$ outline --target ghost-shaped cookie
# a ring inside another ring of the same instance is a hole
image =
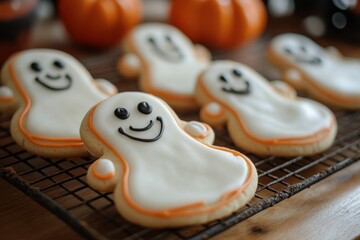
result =
[[[332,112],[326,107],[317,102],[306,99],[298,98],[293,94],[288,94],[284,85],[273,85],[249,67],[236,62],[228,61],[215,61],[200,75],[196,89],[197,102],[202,106],[200,114],[202,120],[214,126],[227,125],[229,135],[236,145],[248,151],[259,154],[286,156],[314,154],[325,150],[333,143],[337,130],[336,120]]]
[[[42,156],[56,157],[79,156],[88,155],[79,133],[80,124],[87,111],[98,102],[116,93],[117,89],[109,82],[103,79],[94,80],[89,73],[75,58],[61,51],[46,49],[32,49],[17,53],[9,58],[2,69],[1,81],[3,85],[0,89],[0,110],[14,112],[11,123],[11,134],[15,141],[29,151]]]
[[[254,194],[257,183],[257,174],[253,164],[247,157],[235,151],[210,145],[213,139],[213,131],[208,125],[198,122],[189,122],[181,121],[165,102],[152,95],[139,92],[123,92],[109,98],[91,109],[82,122],[81,131],[81,136],[89,151],[98,159],[88,168],[87,178],[89,185],[98,190],[106,192],[114,191],[114,202],[120,214],[130,221],[144,226],[157,227],[174,227],[204,223],[228,215],[248,202]]]
[[[138,26],[134,28],[125,40],[125,53],[119,60],[118,68],[121,74],[129,77],[133,77],[140,74],[139,85],[141,90],[155,95],[162,98],[172,107],[176,110],[188,111],[196,108],[194,96],[194,91],[197,77],[200,72],[206,68],[210,60],[210,53],[203,47],[199,45],[195,45],[182,33],[177,29],[169,25],[158,23],[146,23]]]
[[[360,109],[360,60],[356,59],[344,58],[333,46],[325,49],[306,37],[301,35],[288,33],[277,36],[270,42],[268,54],[270,60],[283,71],[282,78],[294,87],[300,90],[307,92],[310,96],[323,102],[328,105],[347,109]]]

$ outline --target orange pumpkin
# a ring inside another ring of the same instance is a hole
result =
[[[59,15],[70,36],[75,42],[89,46],[96,47],[108,47],[115,44],[135,25],[140,21],[142,13],[142,5],[141,0],[60,0],[58,3],[58,9]]]
[[[261,0],[172,0],[169,17],[169,22],[181,30],[193,41],[214,48],[232,48],[237,46],[258,36],[264,30],[267,20],[266,8]]]

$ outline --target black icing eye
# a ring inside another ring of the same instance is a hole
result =
[[[301,51],[306,52],[307,52],[307,50],[305,46],[303,45],[301,46],[300,47]]]
[[[224,75],[220,75],[218,79],[223,82],[228,82],[228,81]]]
[[[114,112],[114,115],[118,118],[124,120],[128,118],[130,114],[129,113],[125,108],[116,108]]]
[[[165,38],[168,42],[172,42],[173,41],[170,35],[166,35]]]
[[[234,75],[237,77],[242,77],[242,74],[240,70],[238,69],[233,69],[232,74],[233,72],[233,76]]]
[[[37,72],[41,72],[42,68],[40,64],[37,62],[33,62],[30,64],[30,68],[34,71]]]
[[[286,48],[284,49],[286,53],[291,54],[292,54],[292,51],[288,48]]]
[[[152,111],[152,107],[147,102],[143,101],[144,102],[140,102],[138,105],[138,109],[141,113],[146,114],[150,114]]]
[[[155,39],[152,37],[148,37],[148,39],[147,39],[149,43],[154,44],[155,43]]]
[[[63,61],[62,63],[60,60],[55,60],[53,63],[54,66],[60,69],[63,69],[64,67]]]

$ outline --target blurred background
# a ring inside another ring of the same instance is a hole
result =
[[[116,21],[112,11],[106,10],[106,5],[91,6],[98,10],[89,15],[85,25],[80,20],[85,17],[91,2],[100,2],[80,0],[76,1],[58,0],[0,0],[0,62],[4,61],[10,54],[18,50],[30,47],[49,47],[60,48],[65,45],[75,43],[79,47],[90,47],[86,50],[95,50],[109,51],[109,49],[118,47],[125,33],[121,34],[114,40],[108,44],[104,38],[107,34],[97,34],[99,41],[91,45],[84,40],[78,40],[79,36],[89,39],[94,39],[86,35],[90,32],[102,28],[110,27],[112,21]],[[258,32],[249,40],[253,40],[258,36],[266,33],[271,25],[281,25],[280,29],[304,34],[314,38],[335,38],[354,43],[360,43],[360,0],[319,0],[315,1],[309,0],[256,0],[266,6],[266,15],[261,15],[263,19],[261,21],[265,28],[258,27]],[[173,22],[170,15],[171,4],[175,5],[179,1],[161,0],[139,0],[138,5],[131,8],[124,6],[117,16],[123,15],[119,21],[124,24],[118,24],[119,32],[124,32],[141,21],[152,21]],[[253,14],[253,19],[258,19],[256,13],[263,10],[257,5]],[[245,41],[235,44],[230,50],[243,47]],[[177,7],[179,12],[186,16],[186,8]],[[181,0],[181,6],[188,5],[189,0]],[[236,19],[236,24],[244,26],[241,19]],[[97,25],[92,23],[94,19],[102,19]],[[101,16],[108,11],[107,18]],[[117,2],[113,0],[107,0],[103,2]],[[108,3],[108,8],[112,8],[112,3]],[[64,10],[58,9],[62,3]],[[221,46],[216,50],[226,49]],[[242,6],[247,10],[250,6]],[[270,30],[276,34],[276,29]],[[206,22],[202,25],[213,24]],[[177,22],[186,20],[179,19]],[[231,2],[229,0],[221,2]]]

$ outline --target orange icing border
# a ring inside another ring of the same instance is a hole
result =
[[[32,134],[27,131],[23,125],[25,120],[25,118],[31,107],[31,102],[30,98],[26,93],[26,92],[21,85],[18,80],[15,72],[13,63],[19,54],[17,54],[10,60],[8,68],[10,76],[17,89],[25,101],[25,109],[21,113],[18,122],[18,128],[25,136],[29,141],[36,145],[44,147],[54,147],[58,148],[65,147],[83,147],[84,145],[80,138],[54,138],[44,137]]]
[[[220,104],[224,108],[225,108],[235,116],[241,128],[248,137],[254,141],[269,145],[282,145],[286,144],[293,145],[303,145],[312,144],[317,142],[327,136],[330,131],[333,127],[335,123],[335,119],[332,113],[332,120],[330,126],[319,131],[315,133],[307,135],[300,137],[294,137],[267,139],[260,138],[253,135],[250,131],[246,126],[246,125],[241,118],[242,117],[225,102],[219,99],[212,95],[205,85],[202,78],[200,78],[199,83],[201,88],[207,97],[213,101]]]
[[[98,140],[114,153],[121,162],[123,167],[124,171],[122,182],[122,193],[128,205],[135,210],[145,215],[149,215],[159,217],[169,218],[174,217],[182,217],[203,214],[214,211],[234,200],[247,188],[253,179],[254,173],[255,168],[251,161],[244,155],[240,153],[233,150],[221,147],[209,145],[201,142],[200,143],[211,148],[231,153],[235,156],[241,157],[246,163],[248,167],[249,172],[246,180],[243,185],[224,194],[220,198],[220,202],[212,206],[207,208],[197,209],[206,205],[204,201],[195,202],[195,203],[177,207],[163,210],[149,210],[144,208],[140,206],[131,198],[129,189],[129,185],[128,181],[130,172],[130,168],[126,161],[118,151],[98,133],[93,125],[93,116],[96,109],[99,105],[97,103],[90,111],[88,118],[88,125],[91,132],[95,135]]]

